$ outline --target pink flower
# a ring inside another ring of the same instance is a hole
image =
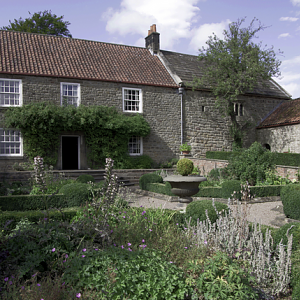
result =
[[[55,252],[55,248],[54,248],[50,251]]]
[[[81,297],[81,293],[77,293],[76,296],[76,298],[80,298]]]
[[[85,248],[81,251],[86,252],[86,248]]]

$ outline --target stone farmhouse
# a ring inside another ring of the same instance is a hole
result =
[[[257,141],[261,142],[266,147],[272,151],[281,152],[286,152],[299,153],[300,145],[300,97],[291,101],[284,102],[280,105],[260,123],[257,127]]]
[[[61,105],[63,97],[67,97],[69,102],[76,106],[81,105],[96,105],[115,106],[119,112],[126,114],[142,114],[151,127],[151,133],[146,137],[132,137],[129,141],[129,154],[134,155],[146,154],[158,163],[180,155],[179,149],[180,143],[187,142],[192,146],[192,156],[204,158],[206,151],[221,150],[227,151],[231,149],[232,140],[229,133],[229,119],[223,118],[214,107],[215,99],[209,89],[192,90],[189,86],[195,77],[203,76],[203,67],[196,56],[160,50],[160,35],[156,30],[156,25],[152,25],[145,40],[145,47],[138,47],[37,34],[0,30],[0,166],[11,166],[15,163],[24,160],[21,134],[13,128],[4,128],[3,123],[4,113],[7,107],[25,105],[31,102],[42,101]],[[291,96],[272,79],[264,86],[260,83],[255,90],[240,96],[235,106],[238,122],[250,121],[252,125],[245,138],[245,146],[249,146],[256,138],[256,126],[266,115],[280,104],[289,100]],[[61,132],[60,139],[59,157],[56,169],[85,169],[89,168],[86,156],[87,149],[83,132]],[[262,140],[264,144],[270,142]]]

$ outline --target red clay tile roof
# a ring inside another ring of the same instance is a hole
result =
[[[280,106],[276,109],[264,120],[258,125],[257,129],[263,128],[280,126],[297,124],[300,123],[300,98],[297,99],[283,102]]]
[[[154,56],[145,48],[112,44],[78,39],[68,38],[37,34],[0,30],[0,73],[58,77],[64,77],[93,80],[109,81],[160,86],[178,87],[157,56]]]

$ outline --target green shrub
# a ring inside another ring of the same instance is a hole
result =
[[[286,235],[289,228],[289,235],[292,234],[293,234],[293,241],[292,250],[294,251],[298,249],[300,249],[300,223],[296,222],[292,222],[294,223],[288,223],[282,226],[272,234],[272,235],[274,242],[274,247],[275,247],[279,244],[281,240],[284,245],[287,245],[288,241]]]
[[[79,176],[76,180],[76,182],[81,183],[95,182],[95,180],[93,176],[88,174],[83,174]]]
[[[154,163],[151,157],[147,155],[134,156],[130,156],[128,155],[126,156],[116,164],[116,168],[121,169],[150,169],[152,168]]]
[[[207,219],[205,211],[207,210],[209,218],[212,223],[216,222],[218,216],[212,204],[212,200],[203,200],[199,201],[194,201],[188,204],[186,208],[186,213],[185,215],[188,221],[191,217],[191,225],[196,225],[197,223],[197,219],[199,219],[199,221],[203,221]],[[228,206],[227,205],[220,202],[215,201],[215,205],[218,212],[220,212],[223,210],[228,210]]]
[[[296,153],[276,153],[276,159],[275,163],[278,165],[293,166],[300,166],[300,154]]]
[[[180,175],[185,176],[186,176],[192,173],[193,171],[194,165],[192,161],[186,158],[182,158],[184,159],[180,159],[177,164],[177,170]]]
[[[89,201],[90,193],[88,189],[89,185],[85,183],[74,183],[72,184],[68,184],[62,187],[59,192],[60,193],[65,195],[65,198],[69,207],[78,206],[79,206]]]
[[[212,169],[207,176],[207,179],[211,181],[215,181],[219,180],[220,176],[220,170],[218,169]]]
[[[150,183],[163,183],[163,178],[159,175],[153,173],[149,173],[141,176],[139,180],[139,185],[142,190],[147,190],[147,184]]]
[[[279,185],[273,185],[269,186],[254,186],[250,187],[251,195],[253,195],[255,197],[261,197],[276,196],[280,196],[280,192],[283,186]]]
[[[245,270],[245,269],[240,262],[231,258],[226,254],[222,252],[217,252],[214,256],[210,258],[205,262],[203,270],[201,270],[202,266],[191,265],[192,270],[199,269],[200,276],[196,281],[197,288],[206,299],[218,299],[222,300],[233,299],[245,300],[252,299],[258,299],[258,295],[251,286],[253,279]]]
[[[229,180],[222,183],[222,198],[228,199],[226,198],[232,198],[232,194],[234,193],[235,190],[235,197],[236,199],[240,199],[241,197],[241,192],[240,194],[241,188],[241,182],[238,180]]]
[[[300,185],[298,184],[291,184],[283,187],[282,186],[280,197],[281,195],[281,198],[285,215],[289,218],[297,220],[300,220]]]
[[[67,267],[62,279],[66,284],[76,288],[77,290],[88,289],[94,289],[106,295],[104,299],[154,299],[154,294],[156,299],[184,299],[185,294],[192,290],[186,285],[183,271],[174,264],[169,261],[164,253],[156,250],[148,249],[137,251],[128,251],[128,245],[124,250],[119,247],[113,247],[103,251],[87,251],[83,254],[86,256],[82,259],[82,253],[71,255],[67,262]]]
[[[159,164],[159,168],[173,168],[178,163],[179,159],[175,158],[173,158],[165,162],[163,162]]]
[[[18,211],[37,210],[41,209],[42,210],[46,209],[46,203],[49,208],[61,208],[69,206],[66,201],[65,196],[61,194],[57,194],[55,195],[23,195],[1,196],[0,199],[0,206],[1,210],[6,211]]]
[[[293,251],[292,256],[292,265],[291,278],[292,296],[292,300],[299,300],[300,298],[300,249],[296,249],[298,250]]]
[[[209,159],[228,160],[229,160],[234,153],[235,152],[229,151],[207,151],[206,154],[206,158]]]
[[[265,180],[266,171],[274,170],[275,166],[275,161],[276,153],[271,152],[267,150],[258,142],[254,142],[248,149],[242,149],[235,152],[233,156],[230,158],[228,166],[225,169],[231,178],[231,179],[235,179],[240,180],[244,182],[248,181],[251,186],[256,185],[256,183]]]
[[[192,197],[201,197],[218,198],[222,198],[222,188],[220,187],[202,187],[200,183],[199,190],[199,192],[195,195]]]

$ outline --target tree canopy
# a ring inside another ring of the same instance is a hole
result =
[[[279,68],[281,62],[276,59],[276,53],[274,52],[273,47],[269,48],[263,47],[261,42],[257,44],[252,41],[256,34],[267,27],[262,25],[258,19],[254,18],[248,27],[244,28],[241,27],[246,18],[244,18],[233,23],[229,24],[229,30],[224,30],[223,35],[223,39],[221,39],[214,34],[210,36],[207,42],[207,48],[203,47],[199,51],[199,60],[204,63],[203,74],[202,78],[196,78],[194,82],[194,88],[201,88],[205,87],[211,89],[216,98],[216,105],[222,112],[225,116],[229,116],[231,120],[231,127],[230,131],[234,140],[235,146],[242,146],[242,134],[243,128],[246,124],[239,124],[236,119],[236,113],[234,110],[234,103],[238,100],[238,96],[247,92],[251,92],[258,83],[265,85],[265,82],[273,77],[277,77],[281,75]]]
[[[67,21],[63,21],[63,16],[58,17],[50,11],[46,10],[45,11],[32,14],[29,11],[30,17],[24,20],[22,18],[16,19],[15,18],[13,23],[10,19],[9,21],[10,25],[0,28],[3,30],[11,30],[16,31],[36,33],[68,37],[72,37],[67,27],[67,26],[71,24]]]

